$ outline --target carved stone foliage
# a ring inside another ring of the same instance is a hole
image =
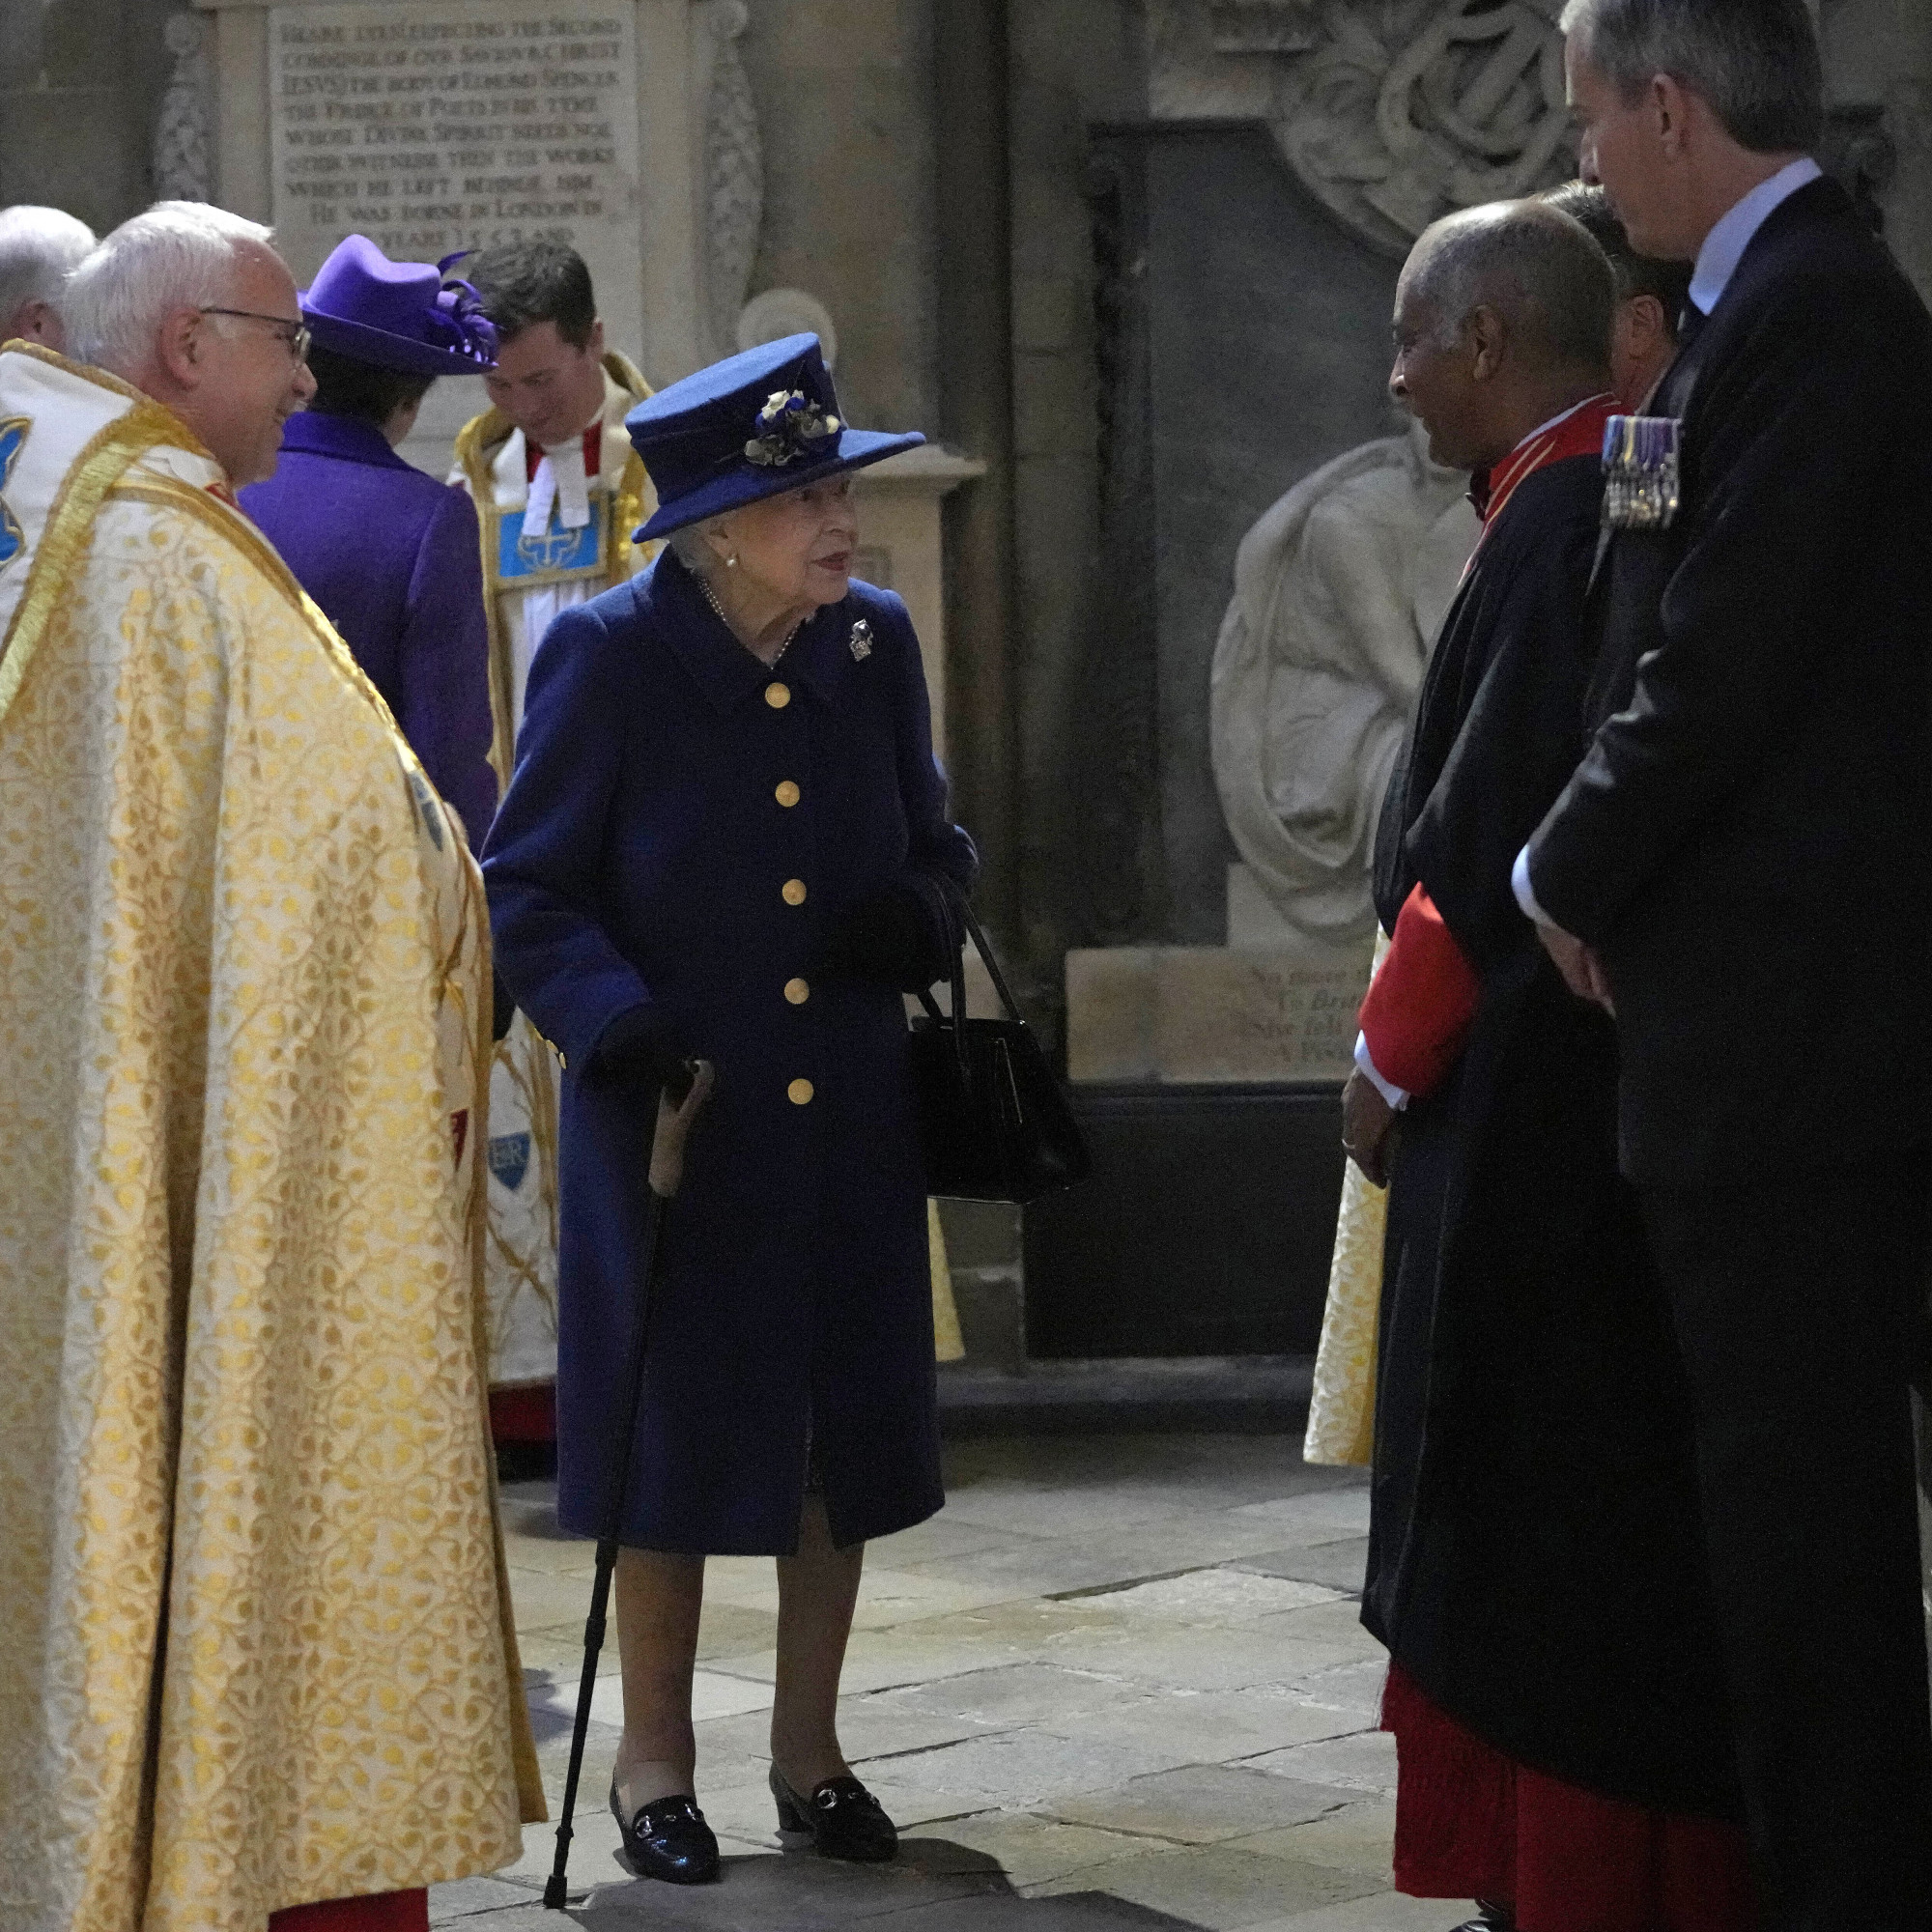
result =
[[[1882,103],[1836,104],[1828,109],[1824,135],[1817,156],[1823,165],[1847,189],[1876,232],[1884,232],[1884,199],[1899,171],[1899,148],[1886,123],[1886,111]]]
[[[1389,253],[1404,253],[1429,222],[1457,208],[1531,192],[1569,177],[1575,149],[1563,91],[1560,0],[1154,0],[1153,59],[1186,68],[1181,77],[1154,73],[1153,98],[1188,115],[1252,113],[1262,102],[1283,151],[1304,184],[1351,229]]]
[[[156,199],[209,200],[213,179],[210,134],[212,70],[206,44],[206,27],[202,15],[186,11],[173,14],[165,23],[164,39],[175,64],[158,111],[153,146],[153,183]]]
[[[737,322],[748,294],[758,246],[763,202],[763,158],[756,106],[737,43],[750,22],[746,0],[712,0],[706,21],[713,39],[710,83],[706,102],[703,156],[707,316],[714,344],[721,355],[736,345]]]

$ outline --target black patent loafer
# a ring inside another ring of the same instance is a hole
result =
[[[687,1885],[707,1882],[718,1877],[720,1856],[717,1841],[692,1795],[671,1794],[641,1806],[627,1821],[614,1783],[611,1793],[611,1807],[619,1824],[625,1852],[636,1875]]]
[[[898,1842],[896,1828],[875,1797],[857,1778],[848,1775],[820,1781],[808,1800],[791,1789],[774,1764],[770,1774],[770,1788],[777,1804],[780,1831],[810,1833],[816,1854],[833,1859],[867,1862],[891,1861],[896,1854]]]
[[[1457,1928],[1454,1932],[1516,1932],[1516,1923],[1512,1907],[1478,1899],[1479,1917]]]

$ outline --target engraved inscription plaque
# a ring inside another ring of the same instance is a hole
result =
[[[425,261],[500,242],[547,237],[575,246],[590,266],[611,345],[634,351],[640,337],[639,123],[635,9],[627,4],[541,7],[520,0],[447,5],[404,3],[276,6],[269,14],[273,213],[279,246],[302,283],[344,235],[362,232],[393,258]]]
[[[1066,958],[1068,1072],[1075,1083],[1341,1081],[1351,1067],[1357,1010],[1368,980],[1368,960],[1339,953],[1319,957],[1310,949],[1124,948],[1068,952]]]

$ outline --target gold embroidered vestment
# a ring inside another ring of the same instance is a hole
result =
[[[28,422],[5,493],[22,541],[0,564],[0,1040],[9,1120],[0,1185],[0,1922],[14,1932],[260,1932],[274,1909],[487,1872],[519,1855],[521,1815],[541,1815],[495,1524],[479,1343],[480,1101],[488,1056],[488,944],[479,879],[457,831],[347,649],[222,491],[226,479],[177,418],[104,376],[19,347],[0,355],[0,416]]]

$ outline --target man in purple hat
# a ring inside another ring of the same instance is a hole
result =
[[[489,759],[492,736],[488,649],[475,512],[468,496],[418,471],[396,453],[437,376],[483,373],[495,364],[495,333],[464,283],[446,284],[436,266],[391,262],[366,238],[352,234],[326,261],[300,303],[313,339],[308,360],[318,387],[306,411],[288,418],[275,475],[242,491],[242,502],[336,628],[386,702],[430,778],[479,844],[495,810],[497,786]]]

